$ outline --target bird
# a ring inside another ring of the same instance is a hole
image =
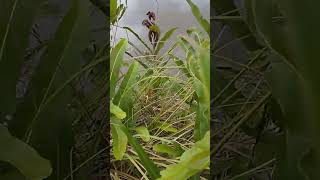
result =
[[[148,36],[149,40],[153,46],[154,50],[157,45],[159,39],[160,33],[160,29],[155,22],[156,18],[155,13],[151,11],[148,11],[146,15],[148,16],[148,19],[144,19],[142,22],[142,25],[146,26],[149,30]]]

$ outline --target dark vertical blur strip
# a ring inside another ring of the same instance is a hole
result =
[[[102,11],[105,15],[107,19],[106,20],[106,36],[108,40],[107,43],[108,43],[106,49],[108,55],[110,51],[110,0],[91,0],[92,3]],[[109,88],[110,90],[109,83],[108,81],[107,83],[107,90],[106,105],[107,110],[106,111],[106,118],[109,119],[110,119],[110,111],[109,109],[110,105]],[[107,161],[105,162],[106,164],[106,175],[107,179],[111,179],[110,174],[110,168],[111,164],[110,160],[110,153],[108,152],[106,154],[107,158],[106,156]],[[106,63],[106,75],[108,80],[110,79],[110,60],[107,60]],[[110,134],[108,134],[105,138],[108,148],[108,150],[109,152],[111,148],[110,139]],[[105,125],[107,126],[105,130],[108,132],[110,132],[110,124],[108,123]]]
[[[108,45],[107,49],[110,53],[110,0],[107,0],[107,11],[106,9],[107,14],[106,16],[108,20],[107,21],[107,31]],[[107,96],[108,94],[106,101],[107,99],[107,104],[106,102],[107,108],[107,118],[110,119],[110,112],[109,108],[110,106],[109,104],[110,100],[109,96],[109,92],[108,91]],[[108,156],[107,158],[108,162],[107,167],[107,174],[109,178],[110,176],[110,169],[111,165],[110,158],[110,153],[108,153],[107,156]],[[106,71],[107,73],[107,78],[109,81],[110,73],[110,60],[108,60],[107,63]],[[107,136],[107,143],[109,147],[109,152],[111,148],[110,140],[110,136],[111,135]],[[110,123],[106,123],[108,124],[107,127],[108,132],[110,132]],[[109,91],[109,83],[107,85],[107,90]],[[111,179],[110,177],[109,179]]]
[[[91,0],[92,4],[99,8],[100,11],[105,14],[106,18],[106,36],[108,40],[108,43],[106,48],[107,54],[110,52],[110,7],[110,0]],[[110,103],[109,92],[109,81],[107,84],[107,91],[106,106],[105,108],[107,108],[106,114],[106,118],[109,119],[110,117],[110,113],[109,106],[110,108],[109,101]],[[110,158],[110,154],[108,151],[106,154],[107,157],[105,158],[107,159],[106,163],[107,170],[105,171],[107,179],[111,179],[110,174],[110,165],[111,167]],[[106,62],[106,74],[108,81],[110,78],[110,62],[108,59]],[[105,140],[107,144],[108,148],[109,152],[111,148],[110,139],[110,135],[107,135]],[[108,123],[105,125],[107,126],[106,128],[107,132],[110,132],[110,124]]]
[[[212,138],[214,123],[213,118],[213,114],[214,106],[213,108],[214,86],[214,60],[213,55],[214,41],[214,37],[215,29],[212,18],[214,14],[214,10],[212,1],[210,1],[210,118],[210,133]],[[210,160],[210,173],[212,178],[213,170],[213,165],[212,160],[213,162],[213,158],[211,155]],[[213,141],[211,137],[210,139],[210,150],[212,150],[213,146]]]

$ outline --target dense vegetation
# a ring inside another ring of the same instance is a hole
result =
[[[139,34],[129,27],[120,27],[116,24],[125,12],[126,3],[118,3],[114,0],[111,3],[111,33],[111,43],[115,41],[118,27],[124,29],[135,36],[142,47],[126,39],[122,39],[111,48],[110,81],[110,99],[112,148],[111,171],[111,178],[116,180],[121,179],[154,179],[169,180],[201,179],[209,179],[210,149],[209,145],[210,135],[209,131],[210,107],[210,58],[209,54],[210,42],[210,29],[208,20],[202,18],[201,13],[196,5],[190,0],[185,1],[203,29],[190,28],[186,30],[186,35],[178,35],[177,38],[171,37],[177,28],[173,27],[168,32],[162,32],[158,38],[159,28],[154,20],[158,17],[152,11],[148,12],[146,20],[141,19],[144,25],[149,28],[149,39],[144,40]],[[178,49],[183,50],[184,54],[182,58],[177,55]],[[130,45],[134,51],[128,51]]]
[[[46,16],[50,17],[58,12],[48,0],[0,0],[0,179],[8,180],[77,179],[124,179],[197,180],[202,179],[315,180],[320,179],[320,140],[320,110],[320,81],[318,73],[319,63],[320,22],[319,1],[261,0],[211,0],[211,28],[208,20],[204,19],[196,5],[190,0],[185,0],[202,29],[193,28],[185,29],[186,33],[173,37],[178,27],[172,27],[168,32],[160,32],[154,17],[146,17],[145,25],[149,30],[149,39],[144,39],[130,27],[119,27],[118,22],[126,12],[127,1],[111,0],[109,8],[103,0],[66,0],[66,12],[60,12],[58,24],[51,38],[43,39],[39,35],[36,18]],[[125,38],[116,41],[116,36],[109,37],[109,24],[113,32],[120,28],[132,34],[141,46]],[[106,20],[100,24],[101,28],[93,28],[92,12],[99,12]],[[102,43],[96,43],[95,34],[99,31],[103,32]],[[180,49],[184,52],[182,57],[177,54]],[[109,49],[109,41],[115,42]],[[211,139],[211,150],[208,145]],[[105,68],[110,63],[110,69]],[[111,168],[110,174],[106,173]]]

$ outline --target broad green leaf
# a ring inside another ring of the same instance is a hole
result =
[[[122,130],[121,128],[122,124],[121,121],[111,118],[111,128],[112,142],[112,146],[113,154],[117,161],[118,160],[122,160],[127,148],[128,139],[126,135]]]
[[[171,179],[178,180],[185,180],[196,174],[200,172],[209,166],[210,162],[210,135],[209,131],[205,134],[204,138],[197,142],[191,148],[183,153],[181,157],[179,162],[176,164],[167,166],[166,170],[161,171],[161,178],[156,179],[159,180],[167,180]]]
[[[6,127],[0,125],[0,161],[7,162],[14,166],[27,178],[31,180],[41,180],[48,177],[52,173],[52,169],[49,161],[41,157],[32,147],[28,145],[16,138],[11,135]]]
[[[113,24],[115,21],[117,17],[117,0],[111,0],[110,3],[110,22]]]
[[[304,174],[308,176],[309,179],[320,179],[319,168],[320,170],[320,144],[319,140],[320,130],[320,113],[319,109],[320,105],[320,81],[319,70],[320,62],[318,61],[319,57],[319,43],[320,39],[319,32],[320,28],[318,8],[320,4],[320,1],[290,1],[286,0],[284,1],[277,1],[283,8],[288,19],[290,32],[289,36],[290,44],[293,48],[293,56],[297,65],[297,68],[305,80],[306,86],[308,90],[307,92],[309,100],[302,108],[309,113],[308,119],[300,120],[300,125],[303,126],[309,123],[308,132],[312,133],[312,137],[307,137],[312,143],[314,149],[309,150],[303,161],[303,166]],[[307,99],[305,96],[303,100]]]
[[[21,68],[23,63],[26,50],[28,48],[31,29],[37,12],[41,4],[45,0],[31,0],[26,3],[20,0],[1,0],[0,5],[0,82],[1,86],[0,91],[1,96],[0,107],[0,119],[4,119],[5,115],[13,113],[16,107],[16,85],[21,74]]]
[[[162,122],[160,123],[162,124],[157,125],[156,128],[160,129],[167,132],[173,132],[174,133],[178,131],[176,128],[172,127],[172,125],[168,123]]]
[[[138,62],[134,61],[130,66],[124,77],[118,90],[113,100],[113,101],[115,104],[119,104],[119,103],[123,97],[127,95],[130,92],[128,91],[132,91],[132,87],[134,83],[135,84],[137,80],[136,77],[137,79],[138,66]]]
[[[135,128],[135,130],[140,136],[142,140],[146,142],[150,141],[150,136],[149,131],[146,127],[142,126]]]
[[[272,63],[272,71],[267,74],[267,78],[272,88],[272,92],[279,102],[283,111],[287,129],[285,135],[285,154],[280,154],[278,167],[276,176],[280,179],[287,178],[294,179],[296,178],[301,179],[305,179],[300,167],[301,167],[301,161],[311,147],[309,142],[311,134],[309,130],[310,126],[310,118],[308,115],[309,110],[306,109],[309,98],[306,98],[306,91],[305,82],[283,61],[279,55],[272,54],[268,57]],[[301,119],[305,119],[302,123]]]
[[[195,129],[194,134],[195,140],[200,140],[205,134],[209,129],[210,113],[210,53],[209,49],[204,48],[200,46],[192,39],[188,37],[181,37],[181,39],[184,39],[184,44],[191,47],[196,52],[190,57],[189,64],[190,70],[193,77],[193,86],[195,90],[197,97],[197,105]]]
[[[175,157],[179,156],[179,152],[177,151],[176,150],[176,149],[166,144],[157,144],[153,146],[153,150],[156,152],[161,153],[165,153],[169,155],[170,156]]]
[[[201,48],[199,50],[200,54],[199,65],[200,69],[199,70],[199,76],[201,81],[205,86],[207,92],[207,98],[211,97],[210,96],[209,94],[210,92],[210,53],[209,49]]]
[[[208,20],[204,19],[198,7],[190,0],[186,0],[189,5],[191,9],[193,14],[197,20],[198,22],[202,27],[205,31],[205,33],[206,31],[209,37],[210,35],[210,22],[209,24]]]
[[[161,37],[156,47],[155,54],[158,54],[163,47],[164,47],[165,43],[167,43],[168,40],[172,35],[178,28],[173,28],[171,29],[165,33],[163,37]]]
[[[110,97],[113,97],[115,94],[116,83],[117,83],[119,77],[120,69],[123,63],[123,57],[125,53],[127,46],[127,40],[125,39],[121,39],[117,45],[113,48],[111,49],[110,58]]]
[[[118,106],[114,105],[112,101],[110,101],[110,112],[115,115],[118,119],[124,119],[126,116],[126,112],[125,112]]]
[[[135,90],[134,92],[135,83],[139,80],[137,79],[138,71],[138,62],[133,62],[130,66],[123,80],[122,81],[120,86],[114,99],[114,102],[118,103],[120,108],[127,113],[129,118],[127,119],[126,120],[128,125],[130,126],[134,117],[132,117],[133,111],[133,107],[136,100],[134,98]]]
[[[127,135],[129,144],[131,145],[138,155],[141,162],[144,167],[147,171],[149,175],[152,179],[156,179],[160,177],[160,172],[157,166],[155,165],[153,161],[151,161],[142,147],[138,142],[132,135],[126,126],[122,126],[121,127],[123,131]]]
[[[196,119],[194,132],[194,136],[195,140],[198,140],[202,138],[209,129],[210,127],[210,91],[208,91],[207,87],[199,80],[198,79],[194,79],[194,81],[193,86],[195,90],[197,95],[197,99],[196,99],[198,103],[196,109]]]

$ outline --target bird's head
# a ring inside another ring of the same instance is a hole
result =
[[[148,15],[149,20],[152,21],[152,20],[155,21],[156,17],[154,12],[150,11],[148,11],[146,15]]]

